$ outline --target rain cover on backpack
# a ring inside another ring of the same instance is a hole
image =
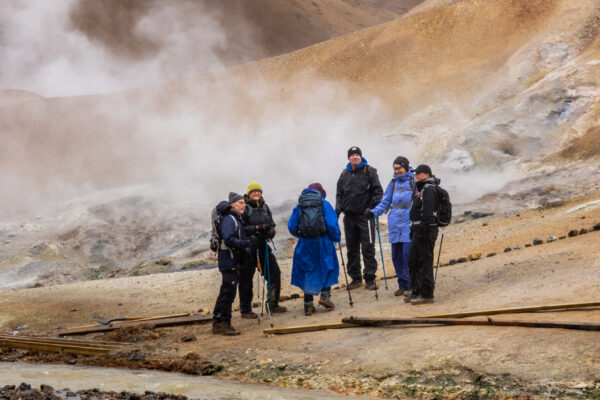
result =
[[[211,227],[210,248],[213,252],[217,252],[220,248],[222,240],[220,232],[220,224],[231,208],[230,204],[226,201],[221,201],[211,212]]]
[[[320,193],[312,190],[305,190],[300,196],[298,202],[300,213],[298,227],[298,236],[305,238],[316,238],[325,235],[327,231],[323,214],[323,201]]]

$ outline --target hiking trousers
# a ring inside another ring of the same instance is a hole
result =
[[[228,271],[222,271],[222,281],[218,297],[215,304],[213,316],[213,321],[220,322],[230,322],[232,317],[232,305],[236,295],[239,278],[239,270],[232,270]]]
[[[413,288],[413,293],[428,298],[433,298],[435,284],[433,274],[434,247],[438,234],[438,227],[435,225],[428,226],[414,225],[411,228],[411,236],[412,240],[408,258],[409,270]]]
[[[374,242],[376,238],[374,217],[370,219],[371,236],[369,233],[369,225],[368,220],[364,215],[358,214],[345,214],[343,219],[348,261],[347,267],[348,273],[353,280],[362,280],[363,276],[366,281],[374,281],[377,268],[377,262],[375,256],[375,249]],[[362,249],[364,269],[362,276],[361,274],[360,255]]]
[[[411,290],[412,288],[411,278],[409,273],[408,260],[409,255],[411,246],[411,242],[398,242],[391,245],[392,259],[395,270],[397,276],[398,286],[399,289],[406,289]]]
[[[263,273],[266,272],[266,265],[265,261],[266,253],[266,249],[263,245],[263,247],[253,251],[246,268],[241,270],[239,287],[240,301],[240,312],[243,314],[252,312],[253,288],[253,281],[256,269],[256,265],[257,253],[260,258],[260,262]],[[271,247],[269,247],[269,273],[264,276],[265,280],[267,297],[266,302],[268,304],[268,291],[269,285],[271,290],[271,305],[275,308],[279,302],[281,287],[281,273],[275,256],[272,251]],[[270,283],[265,279],[269,278]]]

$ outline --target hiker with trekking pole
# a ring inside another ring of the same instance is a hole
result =
[[[414,172],[409,165],[409,161],[406,157],[398,156],[393,162],[393,176],[389,183],[379,204],[371,210],[365,211],[365,217],[370,218],[376,217],[377,232],[379,239],[383,270],[385,271],[378,218],[384,214],[388,213],[388,240],[391,245],[392,260],[397,277],[398,289],[394,292],[394,296],[409,296],[412,291],[412,284],[408,266],[408,255],[411,247],[410,230],[411,223],[410,218],[410,211],[415,184]]]
[[[445,227],[450,223],[451,215],[451,205],[448,193],[440,186],[440,179],[433,175],[430,167],[426,165],[419,165],[415,171],[416,190],[413,196],[412,206],[410,210],[410,218],[412,222],[410,233],[412,242],[408,258],[409,268],[413,286],[413,293],[404,299],[414,305],[433,303],[435,282],[433,273],[434,251],[435,242],[438,235],[439,227]]]
[[[288,222],[288,229],[291,234],[299,239],[294,251],[291,280],[292,285],[299,287],[304,293],[304,313],[307,317],[316,311],[314,304],[314,296],[320,294],[318,303],[327,309],[332,309],[336,307],[331,298],[331,286],[338,283],[339,267],[336,251],[335,244],[340,242],[341,236],[337,215],[334,209],[326,199],[326,192],[320,183],[313,183],[303,190]]]
[[[282,313],[288,310],[279,304],[281,286],[280,269],[275,256],[268,243],[276,234],[274,221],[270,210],[264,199],[262,186],[257,181],[251,181],[248,187],[244,198],[247,205],[241,217],[246,235],[257,240],[257,245],[252,247],[246,264],[241,271],[239,288],[241,317],[247,319],[254,319],[259,317],[252,309],[253,289],[253,279],[256,269],[262,275],[263,285],[267,290],[267,301],[264,297],[264,289],[260,307],[267,307],[268,313]]]
[[[258,246],[258,238],[247,239],[240,217],[245,210],[246,204],[244,197],[239,194],[231,192],[227,201],[220,202],[213,211],[211,217],[213,221],[213,232],[210,245],[211,249],[218,252],[218,268],[223,277],[219,293],[214,307],[212,333],[230,336],[241,334],[231,325],[232,311],[232,305],[235,298],[240,276],[240,269],[244,266],[248,252],[251,246]]]
[[[365,288],[377,291],[376,278],[377,262],[375,256],[375,246],[374,242],[375,234],[375,220],[365,216],[365,211],[374,208],[381,200],[383,192],[376,169],[367,163],[360,148],[353,146],[348,151],[348,163],[338,179],[336,197],[336,212],[338,216],[344,212],[344,229],[347,253],[347,269],[352,281],[348,287],[352,290],[363,286],[363,277],[365,282]],[[361,251],[365,270],[361,273],[360,257]]]

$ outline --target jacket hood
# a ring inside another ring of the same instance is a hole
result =
[[[394,179],[398,179],[400,181],[406,181],[410,179],[412,177],[414,177],[414,172],[411,166],[409,168],[408,172],[404,173],[405,174],[394,175]]]
[[[306,188],[301,192],[304,193],[308,191],[314,192],[320,194],[322,198],[324,198],[322,193],[315,189],[307,187],[308,188]]]
[[[231,207],[230,203],[227,201],[222,201],[217,204],[216,209],[217,212],[222,215],[225,215],[230,211]]]
[[[247,196],[249,195],[244,195],[244,198],[248,206],[255,207],[261,207],[264,205],[265,201],[263,197],[261,195],[261,198],[257,201],[252,200]]]
[[[435,177],[431,177],[423,180],[419,182],[416,182],[417,189],[420,190],[424,185],[429,184],[433,184],[438,185],[442,182],[441,181],[439,178]]]
[[[360,158],[362,158],[362,162],[361,163],[358,167],[357,170],[362,168],[368,164],[367,160],[363,157]],[[350,163],[347,163],[346,169],[350,171],[351,172],[353,171]]]

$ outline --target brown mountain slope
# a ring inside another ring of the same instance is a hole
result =
[[[196,28],[200,18],[208,16],[216,21],[228,39],[217,51],[225,62],[232,63],[258,59],[292,51],[344,34],[389,21],[402,15],[423,0],[397,0],[391,1],[363,0],[329,0],[295,1],[270,0],[252,1],[236,0],[181,2],[166,3],[155,0],[110,0],[106,1],[78,0],[71,13],[71,24],[91,39],[104,45],[115,54],[129,58],[149,57],[157,51],[161,43],[144,35],[137,27],[147,17],[161,12],[158,23],[170,23],[168,17],[176,17],[183,30]]]

